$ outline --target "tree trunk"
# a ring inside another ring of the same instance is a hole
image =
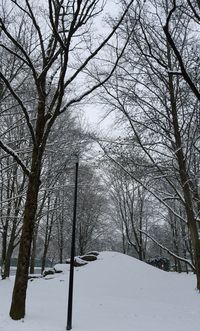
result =
[[[10,273],[11,259],[14,248],[14,246],[13,245],[9,245],[7,251],[6,257],[5,259],[4,270],[4,274],[5,278],[8,278],[10,275]]]
[[[5,276],[5,263],[7,247],[7,237],[8,225],[8,221],[5,222],[7,223],[3,226],[2,243],[2,260],[1,271],[1,275],[2,279],[3,279],[7,278]]]
[[[59,263],[62,264],[63,262],[63,246],[60,246],[59,253]]]
[[[187,274],[189,273],[188,266],[186,262],[185,264],[185,270]],[[183,254],[184,258],[187,259],[187,256],[185,248],[184,247]]]
[[[194,256],[196,272],[197,284],[197,288],[200,292],[200,242],[198,232],[198,227],[194,215],[192,195],[191,191],[190,183],[191,181],[187,171],[186,159],[183,152],[181,136],[179,127],[177,111],[176,102],[174,95],[174,91],[173,82],[171,75],[169,77],[169,86],[171,102],[172,121],[173,125],[175,141],[175,152],[179,169],[180,180],[184,197],[185,205],[185,209],[187,217],[188,227],[190,232],[193,250],[194,252]]]
[[[42,259],[41,268],[41,274],[43,274],[44,269],[45,269],[47,253],[48,251],[49,245],[51,238],[52,229],[53,225],[53,213],[50,218],[50,196],[49,196],[47,201],[48,205],[47,215],[46,226],[45,232],[44,247]],[[56,206],[57,198],[56,200],[55,198],[54,205],[54,209]]]
[[[17,269],[15,281],[10,312],[11,319],[18,320],[25,317],[25,307],[26,293],[28,281],[28,272],[29,266],[31,245],[32,241],[34,228],[34,224],[37,208],[37,201],[39,189],[40,181],[40,175],[41,155],[39,160],[38,150],[34,149],[33,151],[31,173],[29,177],[28,187],[27,191],[25,207],[24,212],[24,216],[19,251]]]
[[[182,273],[182,268],[180,260],[177,260],[177,269],[178,273]]]
[[[32,248],[31,252],[30,267],[30,274],[34,274],[35,263],[36,249],[36,245],[38,230],[38,226],[39,225],[35,226],[34,235],[33,234]]]
[[[42,255],[41,270],[41,274],[43,274],[44,268],[45,270],[46,258],[48,250],[48,243],[45,243],[44,248],[43,255]]]

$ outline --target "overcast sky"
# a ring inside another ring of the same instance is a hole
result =
[[[114,114],[109,116],[104,119],[104,118],[106,114],[105,110],[103,110],[101,106],[96,104],[93,104],[85,106],[83,113],[89,126],[93,129],[96,129],[102,132],[102,129],[105,133],[105,134],[109,133],[111,129],[113,129],[114,118]],[[107,0],[106,5],[104,9],[104,13],[99,21],[99,29],[103,29],[106,34],[105,23],[103,17],[110,15],[113,17],[116,17],[119,11],[119,5],[116,5],[118,1],[114,0]],[[109,32],[109,29],[106,30]]]

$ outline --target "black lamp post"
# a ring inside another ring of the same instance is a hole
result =
[[[73,294],[73,287],[74,271],[74,267],[75,247],[75,240],[76,224],[76,220],[77,202],[77,198],[78,178],[78,171],[79,163],[78,156],[76,156],[75,171],[75,179],[74,198],[73,218],[72,231],[71,251],[70,266],[69,284],[68,301],[68,308],[67,321],[67,325],[66,330],[71,330],[72,328],[72,314]]]

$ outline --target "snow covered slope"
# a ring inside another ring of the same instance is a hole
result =
[[[119,253],[111,252],[102,252],[98,257],[97,261],[91,262],[85,266],[75,269],[73,317],[73,331],[80,331],[189,331],[196,331],[200,324],[200,295],[195,290],[195,278],[192,274],[188,275],[164,272],[137,260]],[[11,294],[14,278],[4,281],[0,281],[0,331],[64,331],[66,327],[67,311],[67,296],[69,269],[69,265],[62,265],[63,273],[43,279],[36,279],[29,283],[28,294],[27,313],[24,321],[12,321],[8,316]]]

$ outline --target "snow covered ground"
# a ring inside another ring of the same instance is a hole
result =
[[[90,263],[85,266],[75,269],[74,285],[73,326],[73,331],[195,331],[199,329],[200,321],[200,295],[195,289],[195,275],[168,273],[157,269],[135,259],[116,252],[103,252],[98,256],[98,260]],[[14,277],[8,280],[0,281],[0,331],[62,331],[66,330],[67,308],[67,301],[69,265],[62,265],[63,273],[29,281],[26,319],[18,321],[13,321],[8,317]]]

